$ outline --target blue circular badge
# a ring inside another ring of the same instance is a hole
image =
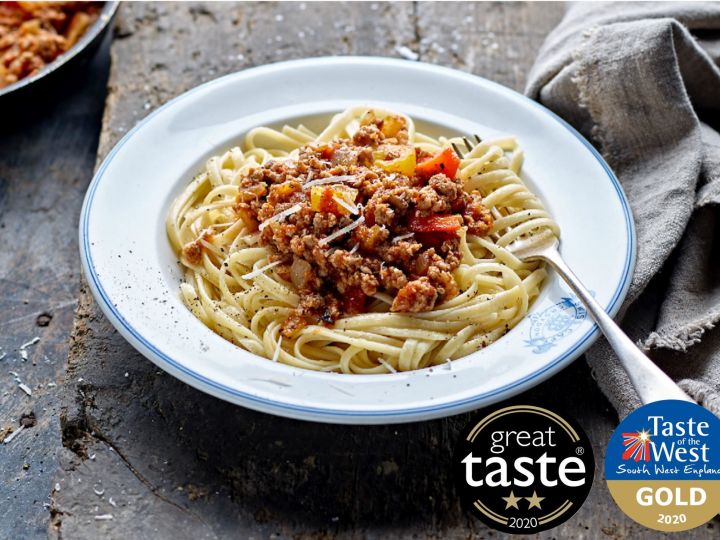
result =
[[[609,489],[616,503],[630,518],[649,528],[662,531],[683,531],[702,525],[714,517],[720,510],[720,420],[706,409],[696,404],[684,401],[666,400],[645,405],[627,416],[620,424],[611,437],[605,459],[605,475]]]

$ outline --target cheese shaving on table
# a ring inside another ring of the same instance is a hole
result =
[[[22,424],[17,430],[13,432],[5,438],[2,442],[5,444],[9,444],[18,434],[24,430],[24,426]]]
[[[254,278],[268,270],[282,263],[282,261],[277,261],[270,263],[262,268],[256,269],[248,273],[241,276],[241,278],[245,280],[249,280]]]
[[[32,391],[27,385],[23,383],[19,383],[18,386],[19,388],[29,396],[32,396]]]
[[[408,47],[404,45],[400,46],[397,46],[395,50],[399,55],[408,60],[415,61],[419,60],[419,54]]]
[[[325,245],[329,243],[335,239],[351,231],[363,223],[365,219],[364,216],[362,216],[349,225],[340,229],[332,234],[322,239],[318,243],[320,246]]]
[[[104,514],[100,515],[97,515],[93,518],[97,521],[104,521],[113,520],[114,518],[112,514]]]
[[[18,348],[21,350],[23,350],[30,346],[34,345],[40,341],[40,338],[36,336],[37,337],[35,337],[29,341],[23,344]]]
[[[298,203],[287,209],[283,211],[278,213],[264,221],[259,225],[259,230],[262,231],[269,224],[275,221],[280,221],[286,217],[291,215],[300,211],[302,207],[302,205]]]

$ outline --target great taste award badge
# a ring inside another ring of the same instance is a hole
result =
[[[489,526],[507,533],[529,534],[553,528],[570,518],[585,501],[593,482],[595,465],[592,448],[586,435],[578,424],[547,409],[530,405],[518,405],[503,408],[486,415],[479,415],[464,428],[456,445],[453,461],[453,476],[462,504]]]
[[[690,402],[668,400],[648,404],[628,415],[620,424],[611,437],[605,459],[605,473],[609,489],[616,503],[630,518],[649,528],[661,531],[684,531],[704,524],[720,512],[720,420],[706,409]]]

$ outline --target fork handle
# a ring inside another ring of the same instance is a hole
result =
[[[615,352],[621,364],[627,373],[643,404],[661,400],[673,399],[694,402],[671,378],[646,356],[618,326],[588,291],[564,261],[556,249],[545,251],[537,257],[546,261],[551,265],[582,301]]]

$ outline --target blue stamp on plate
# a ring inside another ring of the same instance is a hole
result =
[[[539,313],[531,314],[530,339],[525,340],[525,346],[532,348],[532,352],[538,354],[546,352],[554,346],[559,340],[572,333],[579,324],[587,318],[587,311],[575,296],[563,297],[561,301],[547,308]]]

